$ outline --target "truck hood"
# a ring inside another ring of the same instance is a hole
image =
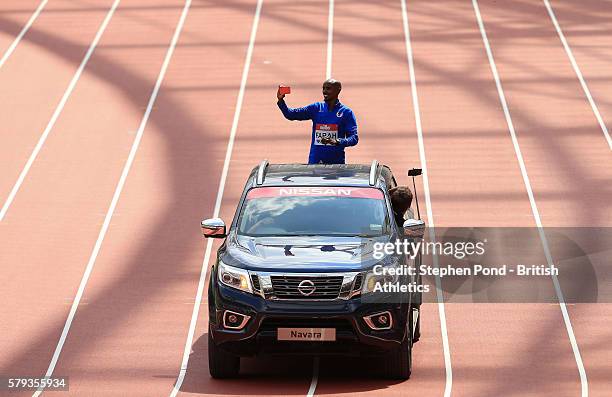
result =
[[[383,236],[370,238],[354,237],[252,237],[229,233],[224,252],[220,253],[220,259],[226,264],[256,271],[313,272],[359,271],[370,268],[379,261],[372,257],[373,244],[377,242],[385,243],[391,240],[391,236]]]

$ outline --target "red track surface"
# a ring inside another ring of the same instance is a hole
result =
[[[169,396],[178,375],[192,315],[205,245],[199,235],[198,220],[213,213],[239,92],[256,5],[255,0],[194,0],[91,274],[54,372],[70,377],[70,395]],[[407,5],[433,216],[436,226],[535,226],[527,190],[532,189],[543,226],[611,226],[610,191],[612,153],[542,1],[478,2],[530,180],[529,187],[524,183],[471,1],[418,1]],[[184,5],[181,0],[123,0],[0,225],[0,265],[4,274],[0,295],[3,306],[0,327],[0,374],[42,376],[47,369],[105,217]],[[452,396],[579,396],[582,382],[559,305],[446,303],[444,324],[435,302],[423,308],[421,341],[415,346],[413,378],[408,382],[388,382],[371,375],[376,365],[348,359],[321,359],[316,395],[349,394],[442,396],[447,385],[442,333],[447,328],[452,368]],[[294,107],[318,100],[326,71],[328,1],[264,0],[220,209],[221,218],[230,221],[249,169],[266,157],[272,162],[305,162],[309,141],[309,124],[284,121],[275,105],[275,85],[284,81],[294,88],[287,102]],[[376,158],[389,164],[405,185],[405,170],[421,164],[400,0],[362,1],[335,0],[332,75],[343,82],[342,100],[357,113],[361,143],[347,151],[348,162],[366,163]],[[113,1],[50,1],[0,71],[0,167],[0,203],[4,203]],[[244,379],[220,382],[209,378],[206,358],[207,306],[202,301],[186,376],[179,395],[307,395],[313,374],[312,359],[244,359]],[[552,1],[554,10],[605,124],[612,129],[612,4],[601,1]],[[612,387],[609,322],[612,304],[568,305],[569,316],[587,375],[590,396],[606,396]],[[37,1],[3,1],[0,5],[0,54],[5,52],[38,5]]]

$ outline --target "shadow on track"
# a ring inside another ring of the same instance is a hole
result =
[[[282,386],[294,380],[312,376],[313,364],[313,356],[262,356],[241,359],[241,370],[240,377],[236,379],[216,380],[210,377],[208,369],[207,342],[208,333],[204,333],[193,345],[184,382],[180,392],[204,394],[239,395],[286,395],[289,389]],[[379,391],[401,382],[386,380],[381,377],[379,361],[368,358],[327,356],[320,359],[319,379],[324,379],[326,383],[338,381],[342,383],[342,392],[358,392]],[[419,368],[419,376],[428,376],[423,370]],[[430,374],[434,377],[438,374],[434,371]],[[359,378],[359,383],[350,381]]]
[[[210,186],[217,186],[221,166],[210,160],[227,142],[209,137],[206,120],[186,111],[175,97],[162,88],[151,122],[160,132],[164,142],[165,158],[170,160],[169,175],[170,185],[167,190],[172,192],[172,203],[153,216],[151,232],[139,238],[140,242],[125,261],[125,272],[113,283],[91,299],[88,306],[80,307],[72,330],[90,335],[88,340],[79,341],[68,338],[67,350],[63,352],[60,362],[74,362],[116,328],[123,324],[135,313],[177,282],[198,278],[199,266],[188,262],[186,252],[201,250],[202,243],[197,228],[197,222],[203,213],[211,213],[214,205]],[[195,344],[183,390],[189,392],[232,392],[234,382],[246,382],[262,390],[258,380],[274,378],[274,385],[264,390],[269,394],[280,394],[283,372],[290,378],[297,373],[310,375],[312,369],[310,360],[283,359],[269,363],[273,368],[264,367],[264,374],[259,373],[259,363],[246,362],[247,377],[241,381],[221,382],[210,380],[207,373],[205,333]],[[588,169],[581,167],[573,159],[571,148],[542,138],[540,144],[544,153],[562,163],[561,167],[573,188],[564,198],[574,203],[577,213],[583,214],[586,221],[596,219],[599,214],[595,207],[584,207],[582,192],[601,188],[600,181],[592,180]],[[117,67],[112,59],[96,53],[92,61],[98,66],[85,70],[112,85],[136,107],[141,107],[143,94],[150,92],[153,83],[125,69]],[[0,373],[7,373],[25,363],[45,371],[51,355],[50,346],[55,346],[65,320],[63,316],[47,327],[39,338],[10,360],[7,366],[0,369]],[[417,68],[425,68],[438,75],[440,82],[460,86],[470,95],[476,95],[484,106],[499,108],[496,95],[487,95],[493,82],[482,83],[484,90],[473,83],[481,78],[464,73],[452,74],[433,65],[420,63],[417,55]],[[80,63],[84,49],[49,32],[39,30],[33,27],[24,40],[51,52],[76,66]],[[320,370],[325,376],[339,379],[354,378],[358,360],[342,359],[323,359]],[[405,63],[405,53],[386,53],[383,47],[378,47],[375,39],[365,40],[360,35],[338,32],[335,39],[354,42],[394,61]],[[522,348],[535,350],[552,339],[561,341],[566,337],[555,314],[550,320],[551,328],[544,329]],[[537,136],[538,131],[551,127],[542,123],[524,109],[515,109],[512,115],[533,127],[520,134]],[[255,5],[230,1],[206,1],[210,7],[234,7],[252,15]],[[21,29],[14,23],[0,16],[0,31],[7,34]],[[483,368],[482,376],[489,376],[492,381],[502,368]],[[378,390],[390,384],[373,380],[365,390]],[[501,395],[505,392],[519,392],[527,389],[502,390],[492,388],[490,395]],[[364,385],[345,381],[344,392]],[[244,51],[248,42],[245,38],[242,48],[236,49]],[[508,32],[507,39],[520,32]],[[604,211],[609,207],[601,206],[599,210]],[[435,130],[426,133],[435,136]],[[274,13],[266,16],[274,19]],[[465,22],[473,25],[472,19]]]
[[[226,138],[210,134],[207,122],[201,115],[190,113],[176,96],[168,95],[162,87],[142,142],[154,131],[160,133],[164,151],[160,160],[168,164],[163,180],[170,181],[165,191],[172,193],[169,204],[157,213],[149,215],[150,232],[142,236],[136,236],[132,254],[121,260],[124,271],[111,283],[89,299],[87,305],[79,307],[58,365],[70,368],[85,354],[144,307],[153,303],[157,297],[178,283],[187,280],[197,280],[201,263],[188,261],[188,253],[201,251],[202,243],[199,233],[198,221],[203,213],[211,212],[214,204],[214,195],[210,193],[210,186],[217,186],[222,165],[210,159],[228,144]],[[112,86],[140,113],[151,94],[156,77],[147,79],[123,66],[102,51],[96,51],[85,71]],[[66,319],[63,315],[50,323],[25,349],[7,360],[0,373],[14,373],[19,369],[33,373],[44,374]],[[49,31],[44,31],[34,25],[23,39],[72,65],[79,65],[85,49]],[[0,17],[0,32],[13,32],[19,27],[7,18]],[[87,335],[87,339],[75,339],[73,335]],[[178,21],[181,8],[177,9],[174,26]],[[165,51],[158,57],[160,68]],[[246,51],[247,39],[241,52]],[[123,12],[120,4],[117,13]],[[112,199],[109,192],[108,203]],[[180,44],[174,56],[179,52]]]

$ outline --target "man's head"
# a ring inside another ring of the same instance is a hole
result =
[[[328,79],[323,83],[322,90],[323,96],[325,101],[334,101],[337,99],[342,88],[341,82],[337,80],[333,79]]]
[[[412,193],[408,187],[402,186],[398,186],[389,190],[391,201],[392,206],[394,211],[399,214],[403,214],[410,208],[413,197]]]

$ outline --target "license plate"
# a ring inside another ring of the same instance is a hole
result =
[[[278,328],[277,332],[279,341],[336,341],[336,328]]]

